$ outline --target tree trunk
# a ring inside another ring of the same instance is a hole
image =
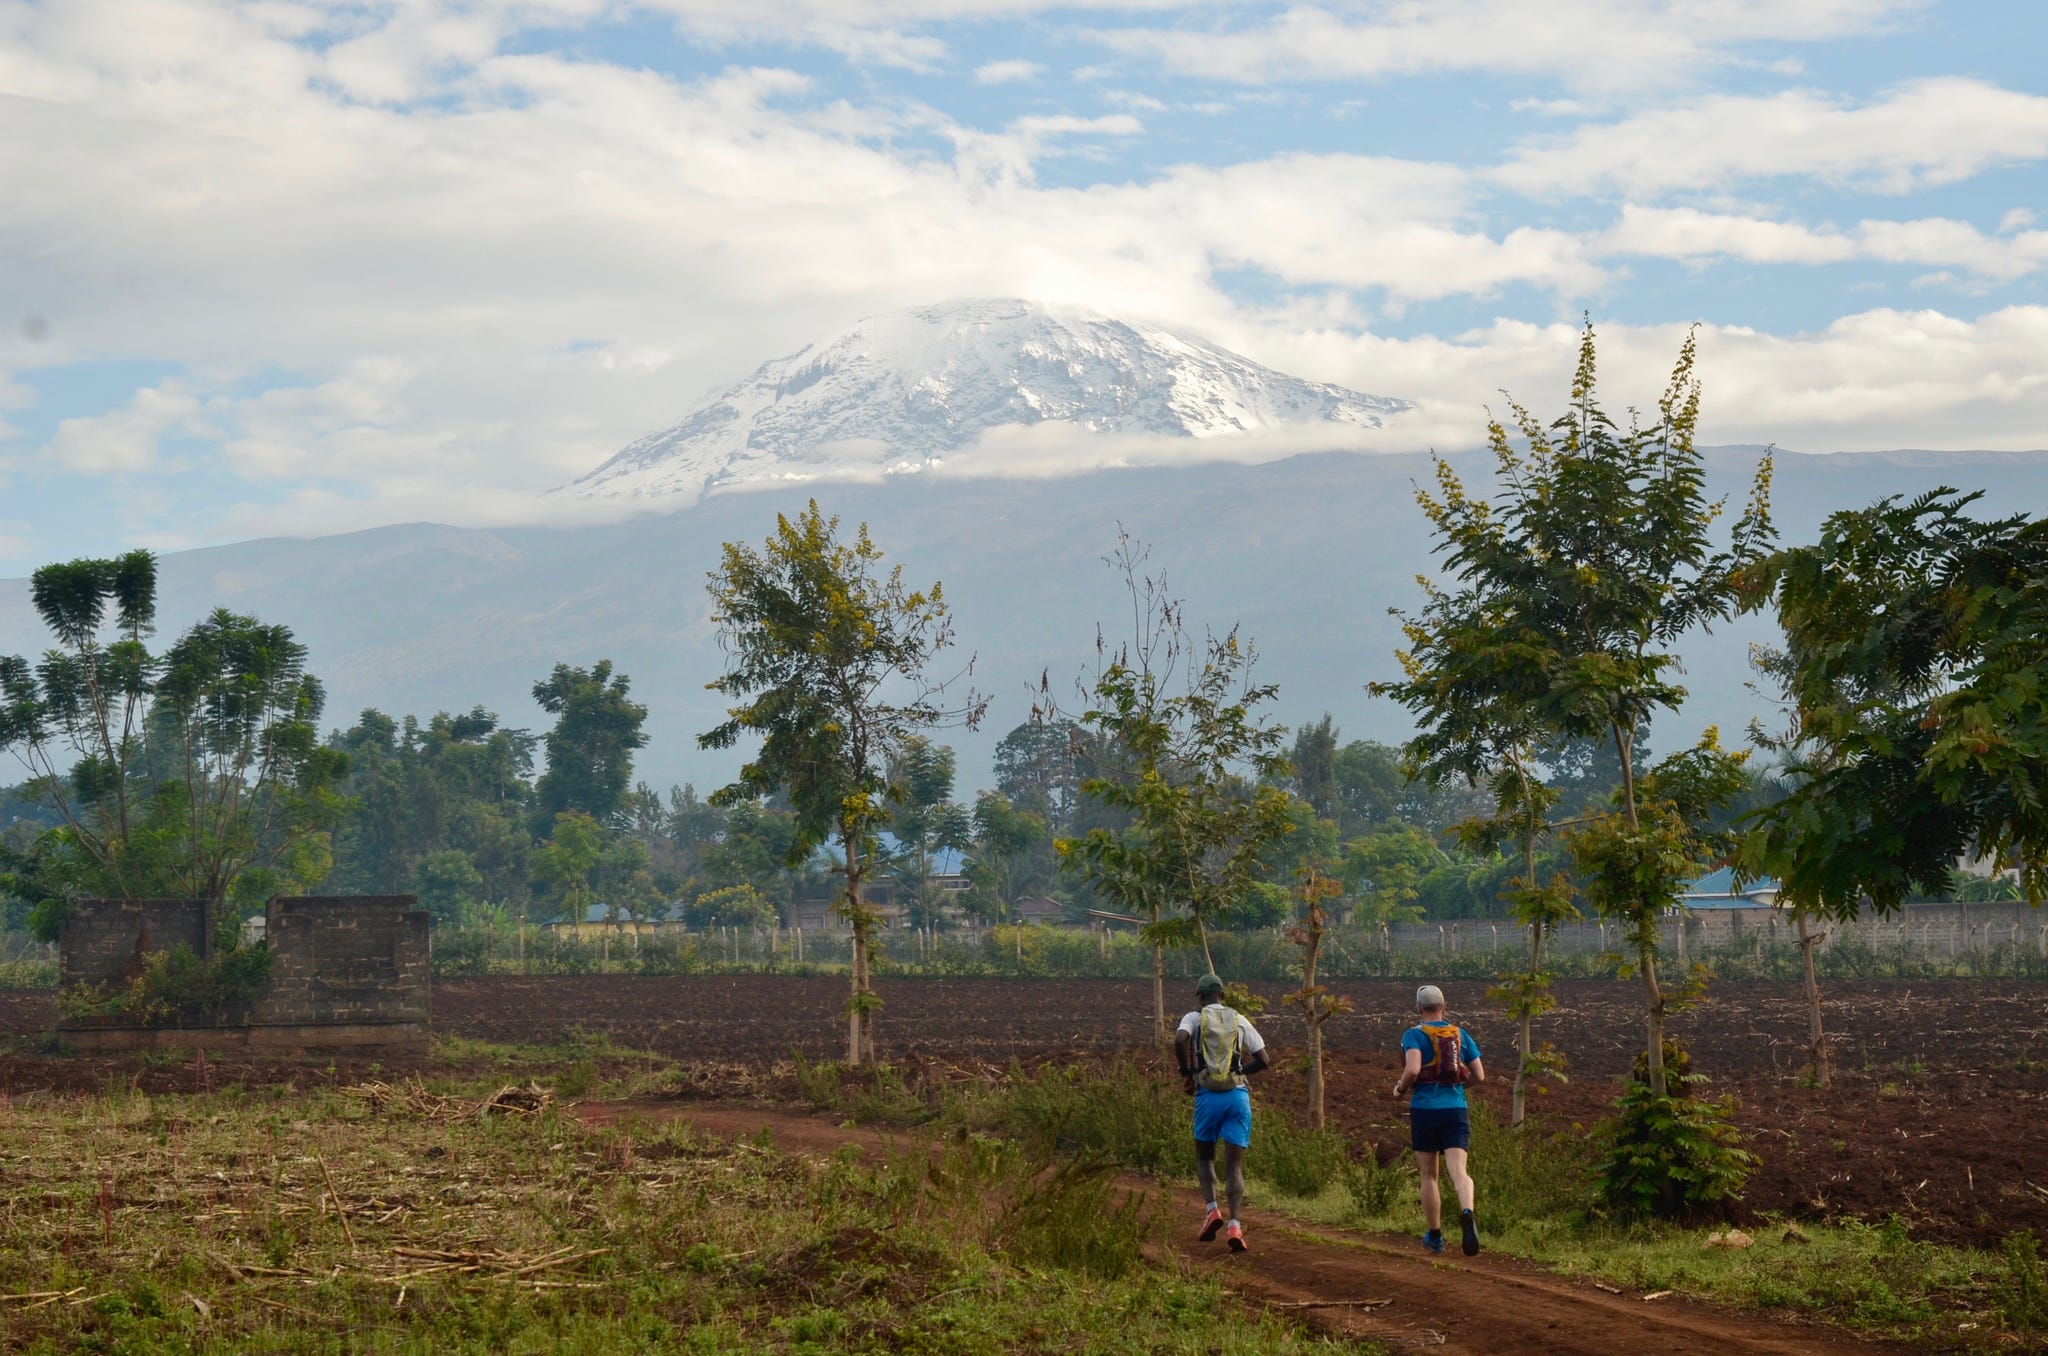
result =
[[[1824,1089],[1831,1087],[1831,1072],[1825,1043],[1820,992],[1818,988],[1814,952],[1815,947],[1827,934],[1811,934],[1806,912],[1802,909],[1796,911],[1803,961],[1805,990],[1808,1003],[1812,1065],[1817,1087]]]
[[[1326,1124],[1323,1044],[1321,1027],[1326,1017],[1322,997],[1317,991],[1316,975],[1323,936],[1323,915],[1312,899],[1307,925],[1309,941],[1304,950],[1303,979],[1303,1006],[1308,1038],[1308,1076],[1307,1081],[1308,1109],[1311,1126],[1320,1131]]]
[[[1640,970],[1645,994],[1647,1025],[1647,1043],[1646,1058],[1649,1087],[1660,1097],[1667,1095],[1667,1084],[1663,1053],[1666,1004],[1657,978],[1654,942],[1646,942],[1639,945]]]
[[[860,870],[854,835],[843,834],[847,883],[846,910],[852,933],[850,971],[848,1065],[856,1067],[873,1055],[872,1026],[868,1000],[871,990],[869,979],[869,918],[859,892]]]
[[[1660,1097],[1667,1095],[1667,1081],[1663,1057],[1665,1000],[1657,979],[1655,952],[1657,926],[1654,917],[1646,923],[1638,916],[1638,944],[1640,971],[1645,993],[1647,1038],[1646,1065],[1649,1087]],[[1632,760],[1633,736],[1615,726],[1614,740],[1622,777],[1623,806],[1631,830],[1639,830],[1641,825],[1636,799],[1636,779]],[[1637,909],[1646,908],[1646,901],[1636,900]]]
[[[1163,1047],[1169,1043],[1169,1035],[1164,994],[1164,979],[1163,948],[1155,942],[1152,948],[1156,1042]],[[1152,921],[1155,926],[1160,921],[1158,908],[1155,904],[1152,909]]]
[[[1512,1089],[1511,1108],[1511,1125],[1521,1125],[1526,1112],[1526,1084],[1533,1054],[1533,1014],[1528,1010],[1527,999],[1520,1019],[1519,1048],[1520,1061]],[[1541,918],[1531,922],[1530,971],[1532,978],[1540,973],[1543,924]]]

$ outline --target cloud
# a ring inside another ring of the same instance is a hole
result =
[[[1697,330],[1703,396],[1702,443],[1771,443],[1806,452],[1913,448],[2048,451],[2048,380],[2038,356],[2048,350],[2048,306],[2018,304],[1972,319],[1932,310],[1873,309],[1849,315],[1814,331],[1778,336],[1739,326],[1701,325]],[[1217,338],[1280,370],[1414,400],[1418,408],[1364,440],[1374,450],[1467,449],[1482,443],[1486,405],[1502,412],[1502,390],[1544,416],[1558,412],[1570,387],[1578,326],[1501,320],[1461,335],[1400,338],[1304,326],[1296,319],[1263,336],[1255,325]],[[1663,388],[1688,325],[1598,325],[1601,386],[1610,409],[1649,405]]]
[[[1903,221],[1866,220],[1847,231],[1688,208],[1650,208],[1628,203],[1602,243],[1603,251],[1695,261],[1724,257],[1771,264],[1816,265],[1863,260],[1954,269],[1978,278],[2005,282],[2025,276],[2048,264],[2048,232],[2027,230],[1989,237],[1967,222],[1938,218]]]
[[[174,381],[137,390],[125,406],[103,414],[63,419],[39,455],[44,462],[71,473],[125,475],[145,471],[156,465],[161,439],[174,432],[194,429],[201,414],[201,402],[180,382]]]
[[[1976,79],[1945,77],[1913,81],[1866,103],[1852,104],[1814,92],[1795,91],[1769,96],[1715,95],[1532,141],[1491,172],[1492,180],[1517,193],[1550,198],[1618,190],[1641,199],[1678,191],[1723,189],[1733,184],[1797,175],[1864,190],[1896,194],[1964,180],[1995,166],[2048,159],[2048,96],[2013,91]]]
[[[1010,59],[991,62],[975,67],[974,74],[979,84],[990,85],[1006,83],[1034,81],[1044,73],[1045,68],[1037,62],[1020,59]]]
[[[1247,83],[1388,77],[1459,71],[1501,72],[1552,77],[1577,88],[1603,90],[1663,88],[1735,59],[1742,46],[1761,42],[1814,41],[1871,31],[1924,7],[1924,0],[1805,0],[1797,5],[1770,0],[1609,0],[1437,0],[1425,5],[1381,1],[1352,6],[1295,4],[1268,20],[1208,27],[1098,29],[1096,39],[1123,52],[1152,56],[1180,74]]]

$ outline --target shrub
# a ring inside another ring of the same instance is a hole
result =
[[[2024,1333],[2048,1333],[2048,1285],[2044,1280],[2037,1239],[2030,1231],[2022,1230],[2007,1236],[2001,1245],[2008,1272],[2004,1285],[2003,1306],[2007,1320],[2016,1331]]]
[[[1253,1143],[1245,1161],[1246,1172],[1287,1194],[1302,1197],[1314,1197],[1344,1176],[1349,1157],[1347,1139],[1338,1131],[1295,1126],[1285,1115],[1270,1111],[1254,1117]],[[1188,1132],[1183,1126],[1182,1136],[1185,1141]]]
[[[118,1016],[142,1026],[169,1026],[214,1023],[235,1018],[257,997],[269,976],[271,954],[266,943],[216,952],[202,959],[187,945],[145,955],[140,972],[127,986],[109,991],[80,985],[59,995],[60,1009],[69,1017]]]
[[[1605,1127],[1602,1158],[1595,1170],[1598,1200],[1623,1217],[1694,1218],[1711,1213],[1724,1213],[1754,1168],[1755,1157],[1742,1148],[1732,1115],[1735,1099],[1699,1100],[1681,1091],[1659,1096],[1645,1083],[1631,1080],[1617,1102],[1617,1116]],[[1681,1087],[1700,1078],[1694,1074],[1672,1086]]]

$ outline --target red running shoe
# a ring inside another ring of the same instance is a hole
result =
[[[1202,1228],[1198,1236],[1200,1242],[1213,1242],[1227,1221],[1219,1209],[1212,1205],[1208,1209]]]
[[[1231,1251],[1237,1253],[1242,1253],[1248,1250],[1240,1224],[1231,1220],[1225,1232],[1226,1241]]]

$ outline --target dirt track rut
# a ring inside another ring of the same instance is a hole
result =
[[[1254,1215],[1247,1225],[1251,1250],[1240,1256],[1193,1238],[1201,1202],[1192,1189],[1167,1189],[1168,1207],[1190,1223],[1171,1245],[1195,1265],[1221,1268],[1225,1284],[1245,1301],[1291,1315],[1328,1334],[1371,1339],[1391,1348],[1491,1356],[1578,1356],[1583,1353],[1616,1353],[1622,1356],[1864,1356],[1907,1351],[1903,1346],[1865,1341],[1825,1327],[1777,1322],[1677,1297],[1649,1300],[1636,1293],[1616,1294],[1494,1254],[1432,1258],[1403,1238],[1280,1223]],[[713,1134],[745,1137],[766,1129],[785,1151],[831,1153],[850,1143],[878,1151],[903,1141],[883,1130],[842,1126],[783,1108],[727,1102],[667,1101],[585,1104],[577,1110],[588,1124],[680,1120]],[[1161,1189],[1149,1181],[1141,1186],[1156,1195]]]

